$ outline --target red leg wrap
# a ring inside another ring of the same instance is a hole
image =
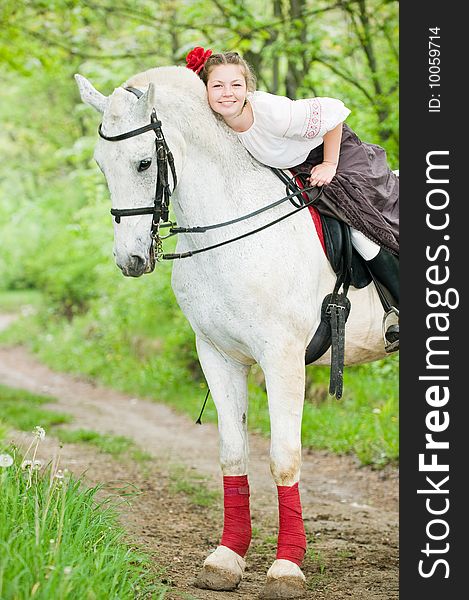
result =
[[[251,521],[249,501],[249,488],[247,475],[241,476],[223,476],[224,494],[224,527],[221,541],[221,545],[228,547],[242,557],[244,557],[248,549],[251,539]]]
[[[306,538],[302,514],[298,483],[291,486],[277,486],[278,493],[279,513],[279,529],[277,551],[276,559],[288,559],[300,566],[303,560],[306,549]]]

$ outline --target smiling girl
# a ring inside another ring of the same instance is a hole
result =
[[[343,102],[333,98],[323,97],[295,100],[261,91],[256,91],[256,78],[246,61],[237,52],[213,53],[198,46],[186,56],[187,67],[197,72],[205,84],[210,107],[237,135],[239,140],[253,157],[265,165],[294,172],[305,171],[310,173],[309,184],[324,187],[322,196],[315,206],[323,214],[335,217],[351,226],[352,244],[367,263],[374,276],[387,288],[393,299],[395,306],[399,307],[399,177],[389,169],[384,149],[378,145],[362,142],[349,126],[344,123],[350,112]],[[386,351],[398,350],[399,325],[392,325],[386,332]]]

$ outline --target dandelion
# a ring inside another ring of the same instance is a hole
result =
[[[54,477],[59,480],[63,480],[64,479],[64,475],[62,470],[60,469],[55,473]]]
[[[33,461],[31,460],[23,460],[22,465],[21,463],[21,468],[22,470],[26,470],[32,468],[33,464]]]
[[[21,308],[21,312],[22,316],[26,316],[24,317],[30,316],[36,313],[37,312],[35,308],[34,307],[30,305],[26,305]]]
[[[45,438],[45,430],[41,427],[40,426],[36,426],[33,431],[32,433],[39,439],[41,440]]]
[[[0,454],[0,467],[6,468],[10,467],[13,463],[13,458],[11,455],[7,454]]]
[[[40,470],[42,466],[42,461],[40,460],[34,460],[32,465],[32,469],[35,470]]]

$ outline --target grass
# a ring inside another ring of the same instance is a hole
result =
[[[0,442],[2,442],[6,437],[9,429],[7,424],[3,422],[0,418]]]
[[[190,501],[194,505],[200,507],[210,507],[216,502],[220,500],[221,496],[220,492],[209,490],[205,483],[207,479],[196,472],[181,465],[171,465],[169,475],[169,492],[175,494],[183,493]]]
[[[159,576],[148,555],[128,543],[124,529],[118,524],[117,507],[114,499],[98,500],[99,486],[87,489],[81,480],[61,471],[53,462],[42,469],[26,466],[28,459],[34,459],[41,437],[39,433],[34,437],[28,450],[23,454],[15,447],[5,447],[0,441],[0,454],[11,457],[12,465],[0,467],[0,551],[2,558],[0,565],[0,598],[47,600],[51,599],[82,598],[87,600],[151,598],[155,600],[163,600],[168,589],[159,582]]]
[[[323,576],[326,571],[326,567],[325,560],[320,551],[315,549],[314,547],[308,546],[305,556],[307,558],[314,563],[317,568],[318,573],[316,574]]]
[[[3,419],[0,423],[0,439],[5,436],[9,426],[24,431],[31,431],[38,422],[51,435],[65,443],[84,444],[92,446],[102,452],[110,455],[115,458],[128,458],[137,463],[146,464],[153,459],[150,454],[140,449],[134,441],[128,437],[109,434],[103,434],[89,429],[63,429],[62,424],[70,424],[73,419],[68,415],[40,407],[45,404],[50,405],[57,401],[52,396],[33,394],[24,390],[13,389],[0,384],[0,405]],[[170,492],[175,494],[182,493],[188,497],[194,506],[205,507],[210,506],[220,499],[220,493],[209,490],[205,484],[206,478],[191,469],[180,465],[173,464],[169,466]]]
[[[307,535],[307,547],[305,555],[305,559],[309,560],[312,564],[315,570],[315,572],[307,579],[307,588],[313,592],[327,583],[331,576],[327,566],[327,560],[320,550],[316,548],[314,535]]]
[[[277,535],[265,535],[259,538],[260,532],[258,529],[255,533],[253,528],[252,539],[252,548],[257,554],[270,556],[274,555],[276,550],[277,544]]]
[[[143,451],[129,438],[125,436],[116,436],[109,434],[101,434],[92,430],[80,429],[73,430],[63,429],[54,429],[53,434],[65,443],[78,443],[87,444],[95,447],[102,452],[117,458],[124,456],[128,457],[137,462],[143,462],[151,460],[151,455]]]
[[[73,418],[68,415],[44,408],[44,405],[56,402],[55,398],[45,395],[40,395],[31,393],[24,390],[13,389],[0,384],[0,414],[4,422],[18,429],[25,431],[31,430],[39,423],[43,427],[48,430],[55,426],[71,422]]]
[[[155,568],[150,557],[127,541],[125,531],[118,523],[118,503],[109,497],[103,501],[96,498],[103,486],[86,489],[81,480],[61,471],[53,461],[44,468],[35,458],[44,427],[34,426],[32,442],[24,454],[12,445],[6,447],[4,442],[10,426],[25,430],[33,429],[33,418],[39,418],[43,426],[51,427],[51,433],[66,443],[89,444],[116,458],[124,455],[138,461],[148,461],[152,457],[138,449],[132,440],[123,436],[115,436],[82,429],[64,430],[59,424],[70,421],[69,417],[42,407],[56,402],[54,398],[0,386],[0,402],[3,418],[0,422],[0,465],[11,456],[13,465],[0,466],[0,552],[2,559],[0,566],[0,598],[48,600],[53,597],[59,600],[74,597],[97,600],[104,598],[119,600],[144,599],[163,600],[169,588],[161,583],[162,573]],[[183,466],[169,465],[170,493],[185,495],[195,507],[207,507],[219,500],[221,494],[209,490],[204,483],[206,478]],[[113,490],[121,497],[130,495],[127,487],[123,494],[121,490]],[[194,598],[189,594],[180,597]]]
[[[25,599],[34,598],[43,599],[76,597],[97,600],[101,598],[162,600],[169,588],[161,583],[162,574],[155,569],[149,556],[127,543],[124,529],[117,524],[118,506],[113,500],[98,501],[97,496],[103,486],[86,489],[81,480],[65,474],[52,462],[44,468],[35,457],[44,427],[63,442],[88,444],[116,458],[125,457],[147,464],[152,456],[140,450],[132,440],[124,436],[116,436],[83,429],[63,429],[61,425],[71,421],[70,417],[43,407],[57,401],[52,397],[0,386],[0,402],[3,418],[0,422],[0,466],[5,457],[13,457],[13,465],[0,468],[0,552],[2,556],[0,567],[0,598]],[[209,490],[205,484],[206,478],[184,466],[171,464],[169,468],[169,493],[184,494],[194,507],[208,507],[220,499],[220,492]],[[9,427],[36,432],[28,449],[22,455],[14,445],[6,448],[4,443]],[[126,490],[113,490],[122,498],[139,492]],[[41,427],[32,425],[37,417]]]
[[[18,290],[8,291],[8,292],[0,290],[0,311],[8,313],[14,313],[18,311],[18,307],[23,307],[23,309],[30,307],[37,308],[41,305],[42,299],[42,295],[36,290]]]
[[[125,456],[137,462],[144,462],[150,460],[151,456],[142,450],[129,437],[107,434],[101,434],[95,431],[82,429],[71,430],[62,428],[62,424],[70,424],[73,420],[71,416],[42,406],[55,403],[56,399],[50,396],[34,394],[23,390],[14,389],[0,384],[0,408],[3,422],[14,428],[24,431],[30,431],[38,423],[55,437],[65,443],[78,443],[87,444],[95,447],[99,450],[116,458]]]

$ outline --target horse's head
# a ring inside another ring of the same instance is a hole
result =
[[[108,98],[97,91],[89,81],[80,75],[75,75],[82,100],[102,114],[101,131],[104,137],[98,138],[94,155],[96,161],[106,178],[114,210],[140,209],[154,206],[157,175],[157,162],[155,152],[155,131],[151,130],[119,141],[107,140],[150,124],[152,110],[156,109],[158,117],[162,122],[164,136],[174,157],[176,171],[179,178],[184,164],[185,142],[175,123],[168,122],[165,107],[170,103],[161,97],[170,94],[166,89],[160,96],[160,86],[157,94],[155,85],[147,75],[161,70],[154,69],[126,83],[144,93],[140,97],[120,86]],[[141,214],[116,218],[114,226],[114,253],[117,264],[125,276],[137,277],[154,269],[151,229],[152,225],[152,214]],[[172,67],[180,72],[179,79],[189,77],[190,81],[195,81],[196,97],[204,98],[204,86],[191,70]],[[168,178],[172,190],[173,182],[170,168]]]

